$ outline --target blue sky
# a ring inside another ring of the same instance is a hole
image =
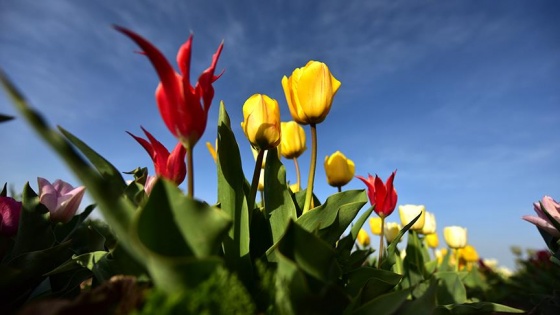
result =
[[[158,114],[153,95],[158,79],[147,59],[133,52],[139,49],[130,40],[110,27],[113,23],[132,29],[157,45],[174,65],[177,48],[193,33],[192,73],[197,75],[210,64],[211,56],[223,39],[225,47],[217,68],[226,72],[215,84],[216,93],[205,134],[195,149],[196,196],[212,203],[216,198],[216,171],[203,142],[214,142],[219,100],[225,101],[243,155],[245,172],[249,178],[253,162],[249,146],[241,130],[242,104],[253,93],[263,93],[280,101],[283,121],[290,119],[280,80],[312,59],[325,62],[342,85],[325,122],[319,125],[319,164],[316,181],[316,193],[322,200],[336,190],[326,184],[322,163],[324,157],[339,149],[356,163],[356,175],[378,174],[384,178],[398,168],[395,185],[399,193],[399,204],[423,204],[437,216],[439,233],[447,225],[467,226],[470,241],[483,257],[496,258],[504,265],[513,267],[509,247],[540,248],[545,247],[535,227],[519,218],[533,212],[532,203],[547,194],[560,200],[560,141],[560,105],[560,3],[556,1],[526,1],[512,0],[478,1],[205,1],[94,1],[62,0],[56,1],[0,0],[0,66],[52,124],[63,126],[89,144],[122,171],[129,171],[139,166],[152,166],[148,155],[125,131],[141,135],[141,124],[170,149],[175,143]],[[59,178],[79,184],[58,159],[20,119],[0,125],[0,142],[2,146],[0,179],[19,191],[28,180],[35,188],[37,175],[52,180]],[[0,92],[0,113],[17,115],[4,94]],[[299,159],[306,179],[309,151]],[[292,162],[287,160],[288,181],[296,181]],[[365,187],[357,178],[345,187],[352,190]],[[399,221],[397,211],[387,220]]]

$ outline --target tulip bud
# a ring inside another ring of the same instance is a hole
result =
[[[276,147],[280,142],[281,138],[280,111],[279,106],[277,101],[265,95],[259,94],[254,94],[246,100],[243,106],[244,121],[240,124],[247,138],[253,146],[262,150],[270,149]]]
[[[17,233],[18,229],[21,211],[22,203],[17,201],[13,198],[4,196],[0,196],[0,235],[6,236],[8,237],[13,236]]]
[[[362,247],[366,247],[369,246],[370,242],[370,238],[368,234],[364,229],[360,229],[360,230],[357,237],[358,242]]]
[[[369,220],[370,229],[374,235],[381,235],[382,231],[382,226],[381,228],[382,223],[382,219],[379,217],[371,217]]]
[[[432,234],[436,232],[436,222],[435,215],[431,212],[426,211],[425,214],[425,221],[424,225],[421,230],[420,233],[425,235]]]
[[[464,248],[467,243],[467,229],[462,227],[456,226],[449,226],[444,228],[444,238],[448,246],[455,249]]]
[[[281,154],[287,159],[291,159],[299,157],[306,149],[306,137],[304,129],[300,125],[294,121],[290,121],[288,122],[282,122],[281,127],[282,135],[280,144],[281,150]]]
[[[310,61],[303,67],[295,69],[289,78],[284,76],[282,80],[282,84],[292,118],[297,122],[301,124],[314,124],[322,122],[326,117],[330,110],[334,96],[338,90],[341,84],[331,73],[326,64],[316,61]]]
[[[432,234],[428,234],[425,236],[425,240],[428,247],[433,248],[437,248],[439,245],[439,241],[437,233],[430,233]]]
[[[50,212],[50,220],[54,222],[59,222],[66,223],[70,221],[75,214],[85,193],[85,187],[82,186],[75,188],[69,184],[61,180],[57,180],[52,184],[45,179],[39,177],[38,180],[39,191],[40,191],[39,197],[40,201]]]
[[[299,192],[300,188],[300,185],[297,183],[289,185],[290,190],[294,193]]]
[[[355,166],[352,160],[346,158],[340,151],[337,151],[330,156],[325,157],[324,167],[327,176],[327,180],[330,185],[334,187],[340,187],[345,185],[353,178],[355,170]]]
[[[471,245],[466,245],[465,247],[460,249],[459,252],[460,259],[461,259],[467,262],[478,262],[479,258],[479,256],[475,248]]]
[[[422,214],[418,219],[409,229],[415,231],[421,231],[425,223],[425,214],[426,210],[424,205],[413,205],[409,204],[407,205],[403,205],[399,206],[399,213],[402,225],[404,226],[410,223],[417,215]]]
[[[402,228],[401,225],[395,222],[389,222],[385,224],[384,231],[384,235],[387,240],[388,244],[394,241]]]

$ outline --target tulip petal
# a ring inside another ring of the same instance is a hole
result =
[[[560,237],[560,231],[556,230],[552,224],[547,220],[540,217],[526,215],[522,217],[522,219],[531,223],[544,230],[551,235],[555,237]]]
[[[182,106],[178,106],[183,103],[182,91],[175,71],[165,57],[156,47],[139,35],[125,28],[115,25],[114,28],[118,31],[126,35],[134,41],[142,49],[144,53],[149,59],[157,73],[161,82],[162,91],[159,97],[156,89],[156,97],[158,100],[163,92],[166,102],[164,102],[165,106],[160,106],[159,101],[158,104],[161,115],[169,130],[177,137],[176,130],[173,123],[174,117],[184,117],[177,114],[177,110]]]
[[[186,151],[185,147],[179,141],[169,156],[167,160],[166,169],[166,177],[170,179],[178,185],[182,183],[186,176],[186,167],[185,163]]]
[[[38,176],[39,193],[40,197],[40,203],[44,205],[49,211],[55,211],[57,207],[58,193],[52,184],[47,180]]]

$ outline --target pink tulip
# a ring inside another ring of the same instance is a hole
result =
[[[14,235],[17,233],[19,222],[22,205],[22,203],[17,201],[13,198],[9,197],[0,196],[0,235],[8,236],[9,237]]]
[[[548,213],[558,222],[560,222],[560,204],[553,199],[549,196],[544,196],[541,202],[534,203],[534,209],[538,216],[532,216],[526,215],[521,218],[533,224],[555,237],[560,237],[560,231],[556,229],[552,223],[548,218],[541,207],[541,203]]]
[[[50,220],[54,222],[59,222],[66,223],[70,221],[77,211],[80,203],[85,193],[85,187],[82,186],[75,188],[69,184],[61,180],[57,180],[52,184],[46,179],[38,177],[38,182],[40,194],[39,193],[40,202],[50,211]]]

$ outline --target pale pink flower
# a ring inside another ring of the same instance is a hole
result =
[[[59,222],[66,223],[70,221],[77,211],[80,203],[85,193],[85,187],[81,186],[75,188],[69,184],[61,180],[57,180],[52,184],[46,179],[38,177],[39,193],[40,202],[50,211],[50,220],[54,222]]]
[[[541,203],[548,213],[558,222],[560,222],[560,204],[553,199],[549,196],[544,196],[542,200],[539,202],[534,203],[534,209],[538,216],[532,216],[526,215],[521,218],[533,224],[555,237],[560,237],[560,231],[556,229],[552,223],[548,218],[541,207]]]

